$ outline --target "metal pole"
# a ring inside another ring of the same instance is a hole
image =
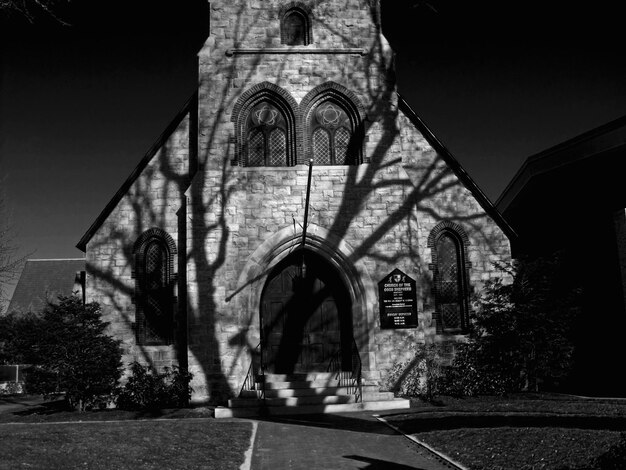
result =
[[[311,183],[313,161],[314,160],[310,159],[309,164],[309,169],[307,187],[306,197],[305,204],[305,210],[304,219],[303,232],[302,236],[301,247],[304,248],[306,237],[308,221],[308,215],[309,203]]]

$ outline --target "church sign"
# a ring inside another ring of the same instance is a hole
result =
[[[397,268],[382,279],[378,284],[379,292],[379,303],[381,328],[412,328],[418,326],[417,309],[416,282],[411,278]]]

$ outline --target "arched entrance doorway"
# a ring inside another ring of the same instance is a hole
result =
[[[276,373],[326,371],[333,357],[340,361],[343,370],[351,370],[352,324],[350,298],[345,286],[334,268],[321,257],[308,250],[298,250],[279,263],[269,275],[261,296],[261,324],[263,363],[266,371]]]

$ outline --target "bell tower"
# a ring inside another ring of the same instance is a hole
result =
[[[395,99],[392,66],[392,54],[381,32],[379,3],[371,0],[339,0],[287,2],[276,0],[211,1],[211,34],[199,53],[199,93],[200,157],[207,168],[218,168],[227,158],[232,164],[241,166],[261,164],[273,166],[302,164],[314,157],[312,148],[319,148],[321,153],[319,164],[337,164],[365,162],[370,158],[367,141],[375,142],[370,137],[363,142],[367,129],[375,120],[372,113],[380,114],[385,112],[380,103],[387,105]],[[262,128],[245,121],[253,118],[263,109],[283,122],[276,124],[273,138],[269,127]],[[358,135],[361,142],[348,152],[351,135]],[[260,132],[249,138],[250,128],[257,126]]]

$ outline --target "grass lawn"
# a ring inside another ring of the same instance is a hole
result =
[[[389,422],[455,460],[473,470],[536,470],[595,469],[594,459],[608,452],[610,448],[620,442],[621,432],[626,430],[626,401],[614,400],[589,400],[553,395],[520,395],[504,398],[486,397],[462,399],[443,398],[436,405],[417,402],[411,412],[385,416]],[[626,468],[618,466],[610,468]]]
[[[236,469],[244,462],[244,454],[249,446],[252,429],[251,423],[212,419],[208,409],[165,410],[149,414],[113,410],[81,413],[56,410],[52,407],[43,407],[14,413],[0,413],[0,447],[2,455],[0,468],[59,469],[87,468],[92,469]]]

